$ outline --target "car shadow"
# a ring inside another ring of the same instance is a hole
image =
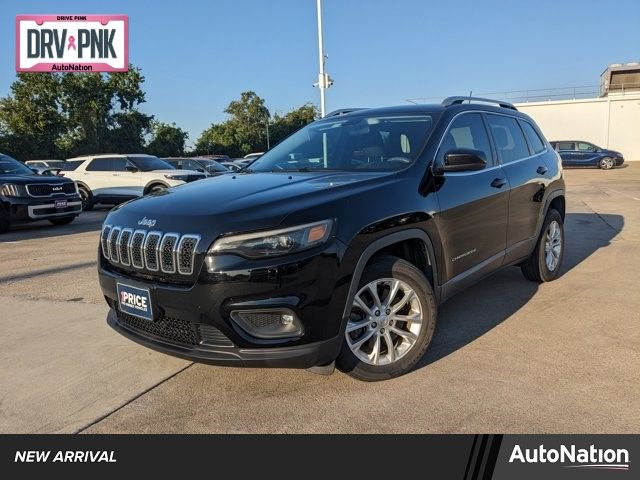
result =
[[[46,220],[21,224],[12,225],[9,232],[0,235],[0,244],[10,242],[17,242],[26,240],[47,238],[96,231],[100,230],[104,219],[112,207],[97,207],[93,210],[88,212],[82,212],[71,224],[58,226],[52,224]]]
[[[416,365],[416,369],[424,367],[445,357],[477,339],[503,322],[521,308],[534,296],[538,289],[538,284],[525,279],[518,267],[509,267],[486,278],[475,285],[449,299],[439,307],[438,322],[431,344],[425,355]],[[618,215],[587,213],[567,213],[565,220],[565,241],[566,247],[561,271],[562,275],[574,268],[597,251],[608,246],[612,239],[624,228],[624,217]]]

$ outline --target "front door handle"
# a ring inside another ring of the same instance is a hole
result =
[[[539,175],[543,175],[547,173],[548,170],[547,167],[543,166],[539,166],[536,171]]]
[[[505,178],[495,178],[491,183],[490,185],[495,188],[500,188],[504,186],[507,182]]]

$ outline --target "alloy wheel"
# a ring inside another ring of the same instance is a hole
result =
[[[392,278],[383,278],[372,281],[360,289],[355,296],[345,334],[347,343],[353,354],[363,362],[373,365],[388,365],[397,361],[409,352],[418,339],[423,324],[423,309],[419,299],[414,290],[405,282]]]
[[[545,236],[545,259],[546,265],[549,271],[554,271],[558,265],[562,248],[562,240],[561,229],[557,221],[554,220],[548,225]]]

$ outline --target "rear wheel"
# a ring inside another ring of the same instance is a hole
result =
[[[601,159],[599,163],[599,167],[604,170],[608,170],[612,169],[615,165],[615,163],[613,159],[609,157],[605,157]]]
[[[432,338],[436,322],[436,302],[429,282],[422,272],[409,262],[398,258],[385,256],[377,260],[365,269],[352,305],[345,332],[345,339],[342,350],[337,361],[339,368],[355,378],[367,381],[379,381],[399,376],[409,371],[423,356]]]
[[[92,210],[94,205],[93,200],[93,196],[91,192],[87,187],[81,185],[77,187],[81,198],[82,204],[82,211],[88,211]]]
[[[53,224],[54,225],[65,225],[69,224],[74,221],[75,217],[76,216],[73,216],[69,217],[55,218],[49,219],[49,222]]]
[[[537,282],[544,282],[551,281],[558,277],[564,253],[564,230],[563,221],[560,213],[553,209],[550,209],[547,214],[536,247],[531,255],[521,266],[522,271],[525,277],[529,280]]]

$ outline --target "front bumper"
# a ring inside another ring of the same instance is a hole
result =
[[[43,220],[59,217],[76,216],[82,212],[82,203],[79,196],[62,196],[59,198],[53,198],[39,199],[27,197],[21,197],[1,198],[9,214],[10,222],[23,222]],[[56,200],[66,200],[67,204],[66,208],[56,208]]]
[[[287,257],[256,262],[235,257],[221,262],[226,267],[212,275],[203,267],[194,284],[181,285],[150,278],[143,278],[117,270],[99,254],[99,280],[105,298],[111,309],[107,318],[108,325],[130,339],[155,350],[193,361],[220,365],[258,367],[306,368],[330,363],[336,358],[342,345],[342,318],[349,287],[349,278],[344,278],[340,263],[345,246],[335,239],[320,251],[309,251]],[[231,317],[234,311],[261,311],[286,309],[294,313],[303,326],[303,333],[294,338],[266,339],[253,336]],[[139,288],[148,289],[155,316],[153,321],[139,319],[119,310],[117,283]]]
[[[218,344],[208,344],[203,341],[199,345],[189,346],[151,335],[134,328],[127,327],[125,323],[119,321],[117,312],[112,308],[108,313],[107,322],[113,329],[129,339],[154,350],[191,361],[216,365],[242,367],[306,368],[327,364],[336,358],[341,346],[340,337],[324,341],[290,347],[270,348],[241,348],[222,338]]]

